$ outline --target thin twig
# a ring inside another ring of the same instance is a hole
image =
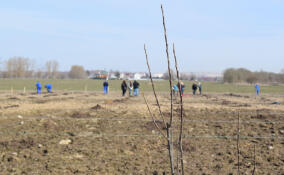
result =
[[[166,123],[162,112],[161,109],[161,108],[158,98],[156,94],[154,83],[152,78],[152,74],[149,63],[148,58],[147,49],[146,51],[146,46],[144,43],[144,48],[146,60],[147,65],[148,69],[151,82],[152,88],[156,101],[159,111],[160,114],[162,119],[165,126],[166,128]]]
[[[170,124],[169,126],[171,127],[173,118],[173,100],[172,85],[172,76],[170,66],[170,61],[168,47],[167,33],[166,30],[165,18],[164,13],[163,6],[161,5],[162,16],[163,20],[164,34],[166,46],[167,61],[168,65],[168,69],[169,79],[170,88],[171,104],[171,109]]]
[[[168,64],[168,68],[169,80],[170,88],[171,104],[170,121],[170,123],[167,123],[167,134],[168,140],[169,152],[170,160],[171,174],[174,175],[175,170],[174,168],[174,164],[173,155],[174,157],[173,148],[173,135],[171,133],[172,131],[171,126],[172,128],[173,114],[173,100],[172,83],[172,78],[170,66],[169,52],[168,49],[168,42],[167,38],[166,29],[164,13],[163,6],[161,5],[162,16],[163,20],[164,34],[166,46],[167,60]]]
[[[158,125],[156,122],[155,118],[152,112],[151,111],[147,101],[144,95],[144,93],[142,93],[142,95],[144,99],[146,105],[149,113],[152,118],[153,122],[161,135],[167,139],[166,135],[162,132],[162,130]]]
[[[179,89],[180,105],[180,126],[179,141],[179,145],[181,160],[182,175],[184,175],[184,169],[183,152],[182,142],[183,128],[183,99],[181,91],[181,86],[177,89]],[[180,85],[180,79],[177,60],[176,56],[175,47],[175,46],[173,43],[173,51],[175,62],[176,71],[177,75],[178,82]]]
[[[240,145],[239,147],[240,133],[240,116],[238,111],[238,124],[237,139],[237,148],[238,162],[238,175],[240,175],[240,147],[239,149]]]

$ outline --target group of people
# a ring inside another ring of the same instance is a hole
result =
[[[40,82],[37,82],[36,84],[37,94],[41,94],[41,92],[42,86]],[[52,91],[52,85],[50,84],[46,84],[45,87],[48,93],[51,93]]]
[[[129,95],[130,96],[138,96],[139,94],[139,87],[140,85],[138,81],[134,80],[134,82],[130,81],[127,83],[124,79],[121,84],[122,96],[126,96],[125,95],[128,89]],[[104,90],[104,94],[108,94],[109,88],[109,84],[107,80],[105,80],[103,84]]]
[[[183,97],[184,93],[185,86],[183,82],[179,82],[172,87],[174,97],[175,96],[177,96],[178,92],[178,88],[180,88],[181,94]]]
[[[178,94],[178,87],[180,87],[182,97],[183,95],[184,97],[184,94],[185,86],[183,82],[181,82],[176,84],[172,87],[173,93],[175,96]],[[193,83],[192,87],[193,95],[197,95],[196,94],[198,88],[199,92],[200,96],[202,93],[202,86],[200,82],[199,81],[197,85],[197,83]]]
[[[124,79],[121,84],[122,96],[126,96],[125,95],[128,89],[129,95],[130,96],[138,96],[139,94],[139,85],[138,81],[134,80],[134,82],[130,81],[127,83]],[[178,93],[178,88],[180,88],[182,97],[184,94],[185,86],[183,82],[179,82],[172,87],[173,93],[176,96]],[[196,95],[197,89],[198,89],[200,96],[202,93],[202,86],[201,82],[194,82],[192,85],[193,96],[194,95]],[[104,94],[108,94],[109,88],[109,84],[107,80],[105,80],[103,84],[104,90]],[[39,82],[36,83],[37,94],[41,94],[42,84]],[[51,93],[52,91],[52,85],[50,84],[46,84],[45,87],[48,93]],[[255,86],[257,96],[259,95],[260,87],[257,83]]]

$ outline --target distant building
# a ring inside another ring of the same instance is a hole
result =
[[[153,79],[163,79],[163,75],[165,74],[162,73],[154,73],[152,76]]]
[[[145,72],[141,72],[139,73],[134,73],[134,75],[133,79],[137,80],[146,79],[147,78],[147,74]]]
[[[107,71],[103,70],[98,70],[94,71],[90,71],[90,73],[89,78],[92,79],[107,79],[109,74],[108,73]]]

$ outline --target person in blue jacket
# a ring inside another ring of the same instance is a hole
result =
[[[37,82],[36,85],[37,90],[37,94],[41,94],[41,86],[40,82]]]
[[[176,96],[178,95],[178,86],[176,84],[172,87],[173,93],[173,95]]]
[[[257,83],[255,86],[256,92],[257,97],[259,95],[260,87]]]
[[[46,88],[48,93],[51,93],[52,87],[52,85],[50,84],[46,84],[45,87]]]
[[[103,82],[104,90],[104,94],[108,94],[108,87],[109,85],[107,80],[105,80],[104,84]]]

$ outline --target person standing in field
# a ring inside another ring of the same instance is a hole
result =
[[[126,96],[125,95],[127,89],[127,85],[125,80],[124,79],[121,85],[122,92],[122,96]]]
[[[180,90],[181,94],[181,96],[185,96],[184,95],[185,86],[183,82],[178,82],[178,84],[177,85]]]
[[[129,96],[133,96],[132,95],[133,86],[132,81],[129,81],[128,87],[129,95]]]
[[[192,86],[193,94],[194,96],[196,93],[197,88],[197,84],[195,83],[194,82]]]
[[[202,86],[200,81],[198,84],[199,95],[200,94],[201,96],[202,92]]]
[[[172,88],[174,96],[177,96],[178,92],[178,87],[175,83],[175,86],[174,84]]]
[[[185,86],[183,82],[181,82],[181,92],[182,96],[184,96]]]
[[[139,83],[135,80],[134,79],[133,86],[133,96],[138,96],[139,94]]]
[[[258,96],[259,95],[260,87],[257,83],[255,86],[256,92],[256,96]]]
[[[40,82],[37,82],[36,85],[37,90],[37,94],[41,94],[41,86]]]
[[[105,80],[103,84],[104,88],[104,94],[108,94],[108,89],[109,85],[107,80]]]

